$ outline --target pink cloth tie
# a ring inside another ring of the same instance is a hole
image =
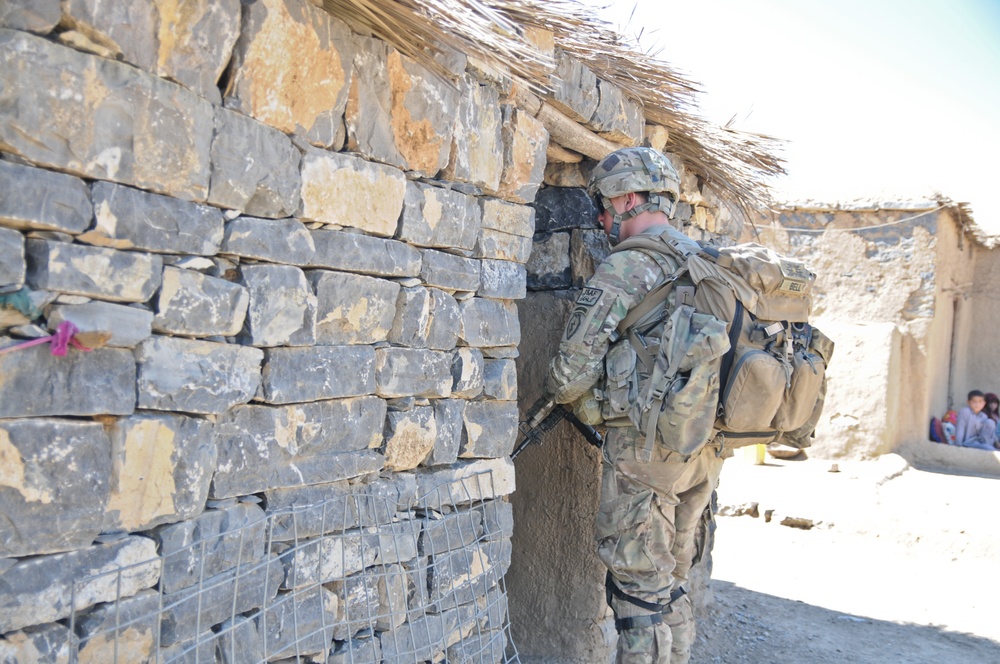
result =
[[[0,350],[0,355],[9,352],[51,342],[51,354],[55,356],[65,356],[70,345],[84,352],[89,352],[93,350],[81,344],[74,336],[79,330],[71,321],[63,321],[57,328],[55,334],[13,345]]]

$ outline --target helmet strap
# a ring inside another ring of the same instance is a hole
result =
[[[622,215],[616,213],[614,214],[611,228],[608,234],[609,243],[612,247],[617,245],[619,242],[619,236],[622,219]]]
[[[621,213],[614,212],[612,219],[612,225],[608,235],[611,246],[618,245],[620,233],[622,223],[636,216],[646,210],[652,208],[649,202],[647,201]],[[613,207],[609,210],[614,211]]]
[[[657,194],[649,193],[647,202],[643,206],[650,206],[647,208],[656,211],[663,211],[671,221],[674,217],[677,209],[677,202],[670,197]],[[666,202],[664,204],[664,198]]]
[[[675,202],[672,202],[669,197],[663,197],[656,194],[649,194],[647,200],[622,213],[617,213],[609,203],[607,209],[614,213],[612,217],[612,225],[608,235],[610,245],[615,246],[618,244],[622,223],[646,211],[662,211],[667,214],[668,220],[672,220],[677,207]],[[662,198],[666,198],[667,204],[669,211],[662,209]]]

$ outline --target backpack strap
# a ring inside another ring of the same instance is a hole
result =
[[[704,251],[694,252],[688,250],[679,242],[664,235],[637,235],[624,240],[612,249],[611,254],[627,250],[637,250],[650,256],[667,273],[667,280],[649,292],[638,305],[631,310],[617,325],[618,336],[627,336],[639,360],[648,371],[653,369],[654,359],[639,338],[635,326],[653,311],[665,311],[665,306],[677,280],[687,272],[686,258]],[[679,267],[670,271],[664,268],[663,262],[664,258],[677,262]],[[694,297],[693,289],[685,287],[691,293],[684,293],[684,303],[692,305]]]
[[[701,246],[697,252],[686,249],[681,241],[673,238],[666,237],[666,233],[658,235],[649,235],[641,234],[632,236],[621,242],[612,249],[611,254],[630,249],[645,249],[660,254],[665,254],[682,262],[692,255],[702,252]]]
[[[685,265],[669,275],[664,282],[649,292],[638,305],[633,308],[618,324],[617,329],[621,335],[629,328],[632,327],[651,312],[663,306],[672,291],[675,281],[688,271]]]
[[[737,349],[737,343],[741,334],[744,314],[744,307],[742,302],[737,298],[735,301],[735,310],[733,319],[730,323],[729,328],[729,336],[730,348],[724,356],[721,364],[720,375],[720,385],[721,387],[719,395],[718,416],[722,417],[724,413],[724,396],[723,391],[728,382],[735,358]]]
[[[624,334],[625,330],[635,324],[658,306],[664,303],[672,288],[673,283],[686,269],[686,260],[690,253],[682,250],[677,243],[666,239],[661,236],[637,235],[629,238],[612,248],[610,254],[628,250],[638,250],[653,259],[668,276],[664,283],[650,291],[645,297],[619,324],[617,328],[620,334]],[[678,268],[667,269],[663,263],[664,258],[670,259],[678,264]]]
[[[664,318],[665,306],[677,279],[688,271],[685,266],[668,276],[665,282],[648,293],[641,303],[631,310],[627,316],[620,321],[617,329],[620,335],[627,334],[630,342],[638,358],[647,371],[651,371],[655,361],[639,337],[638,323],[654,310],[662,313],[654,322],[658,322]]]
[[[663,408],[663,402],[676,374],[680,364],[671,357],[672,348],[666,346],[668,340],[665,338],[659,349],[659,354],[668,360],[666,368],[662,363],[651,362],[651,374],[646,388],[639,398],[642,411],[651,410],[646,428],[645,449],[651,453],[654,448],[655,438],[658,420],[657,413]],[[685,307],[678,310],[675,315],[667,323],[668,327],[676,321],[672,334],[686,337],[691,323],[691,317],[694,312],[693,307]]]

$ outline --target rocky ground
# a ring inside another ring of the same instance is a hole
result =
[[[726,464],[719,490],[721,513],[716,537],[710,618],[701,621],[692,663],[795,664],[845,662],[864,664],[999,663],[1000,657],[1000,478],[914,469],[894,454],[869,462],[839,462],[834,473],[829,460],[769,460],[759,467],[743,454]]]

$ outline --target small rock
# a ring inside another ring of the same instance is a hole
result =
[[[806,530],[811,530],[816,524],[813,520],[806,518],[794,517],[786,516],[780,521],[780,525]]]
[[[19,337],[27,339],[36,339],[49,336],[48,332],[43,328],[37,325],[23,325],[21,326],[17,326],[10,329],[10,334],[16,337]]]
[[[746,515],[755,518],[759,518],[759,503],[755,502],[750,502],[737,505],[725,505],[720,507],[718,511],[718,516],[742,516]]]
[[[66,294],[62,294],[57,297],[55,301],[60,304],[75,305],[81,305],[92,301],[90,297]]]

